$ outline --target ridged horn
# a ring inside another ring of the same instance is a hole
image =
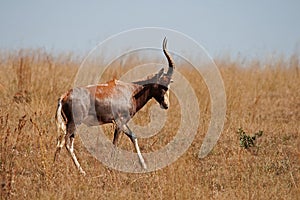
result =
[[[173,60],[169,53],[167,52],[166,48],[167,42],[167,38],[165,37],[163,41],[163,51],[168,61],[169,67],[167,72],[167,76],[172,77],[173,71],[175,69],[175,65]]]

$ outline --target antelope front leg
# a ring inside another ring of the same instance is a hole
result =
[[[137,139],[135,135],[130,129],[127,124],[124,124],[123,127],[124,127],[123,130],[127,136],[131,139],[132,143],[133,143],[136,150],[141,164],[144,169],[147,169],[147,167],[145,163],[144,159],[140,151],[140,150]]]
[[[117,146],[118,141],[120,134],[121,131],[118,125],[116,123],[115,128],[113,142],[114,145]]]

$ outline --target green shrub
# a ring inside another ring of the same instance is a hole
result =
[[[246,149],[250,148],[251,147],[255,146],[254,140],[255,142],[256,138],[262,136],[263,132],[264,131],[259,130],[258,132],[251,136],[252,135],[247,135],[245,131],[241,128],[239,128],[237,132],[239,135],[239,140],[240,146]]]

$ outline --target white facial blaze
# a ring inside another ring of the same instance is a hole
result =
[[[169,90],[165,93],[164,97],[164,101],[165,105],[167,105],[168,108],[169,106]]]

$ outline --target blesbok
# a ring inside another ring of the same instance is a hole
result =
[[[163,51],[168,61],[169,67],[167,73],[164,73],[164,67],[157,73],[140,80],[128,83],[117,80],[113,80],[103,84],[84,86],[86,87],[77,87],[69,90],[58,99],[58,104],[56,112],[56,123],[58,128],[59,136],[57,140],[57,145],[54,160],[54,162],[64,144],[70,154],[78,170],[83,174],[85,173],[75,155],[73,146],[76,126],[83,123],[89,126],[94,126],[109,123],[114,123],[116,124],[114,133],[113,144],[116,145],[120,132],[124,132],[130,139],[134,145],[140,162],[143,168],[147,168],[138,144],[137,138],[127,125],[128,121],[151,99],[154,98],[160,105],[164,109],[168,109],[169,105],[169,86],[171,81],[174,68],[175,68],[174,63],[170,55],[166,50],[167,40],[165,37],[163,43]]]

